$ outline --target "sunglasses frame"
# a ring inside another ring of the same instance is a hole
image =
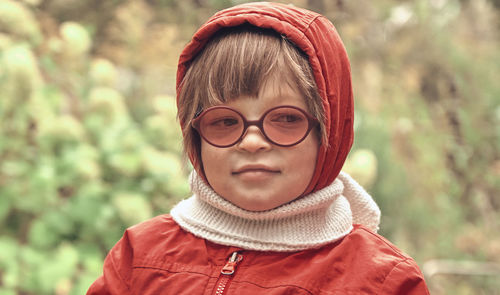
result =
[[[231,147],[239,142],[244,137],[249,126],[253,125],[258,127],[262,135],[270,142],[275,145],[282,147],[290,147],[298,144],[304,140],[307,137],[311,130],[319,124],[319,121],[313,117],[304,110],[298,107],[290,105],[281,105],[269,109],[257,120],[247,120],[245,116],[235,109],[227,106],[216,106],[210,107],[195,116],[191,123],[192,128],[196,130],[199,135],[206,141],[210,144],[216,147],[223,148]],[[296,110],[303,114],[307,118],[308,122],[308,126],[307,130],[302,138],[295,142],[291,144],[280,144],[274,141],[268,137],[264,130],[264,119],[266,115],[275,110],[280,108],[291,108]],[[235,141],[230,144],[222,145],[215,144],[209,140],[204,136],[200,130],[200,123],[203,116],[214,109],[226,109],[234,112],[242,118],[243,124],[243,129],[241,134]]]

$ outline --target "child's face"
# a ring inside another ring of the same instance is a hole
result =
[[[226,148],[221,148],[211,145],[202,139],[201,148],[201,156],[205,174],[210,185],[217,193],[240,208],[253,211],[262,211],[272,209],[296,199],[304,192],[310,181],[314,172],[319,144],[319,140],[316,132],[312,131],[308,134],[305,140],[296,145],[289,147],[281,147],[273,144],[267,140],[256,126],[250,126],[241,140],[234,145]],[[304,99],[300,93],[286,85],[275,86],[275,82],[263,87],[257,99],[242,96],[223,104],[237,110],[249,120],[257,120],[270,108],[282,105],[291,105],[307,110]]]

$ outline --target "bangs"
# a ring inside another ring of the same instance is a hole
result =
[[[194,60],[186,73],[184,83],[191,76],[196,77],[196,86],[191,96],[197,103],[198,110],[223,103],[240,96],[257,97],[263,85],[271,79],[276,79],[302,92],[305,97],[309,96],[306,89],[315,86],[312,76],[304,79],[304,66],[308,67],[307,56],[300,51],[283,36],[272,30],[268,30],[248,25],[243,26],[224,29],[217,32],[203,50]]]
[[[214,38],[205,51],[207,66],[205,85],[207,90],[206,96],[209,100],[204,103],[202,101],[203,106],[219,104],[240,96],[256,97],[262,85],[278,67],[281,36],[272,31],[255,31],[251,27],[226,34],[222,31]]]

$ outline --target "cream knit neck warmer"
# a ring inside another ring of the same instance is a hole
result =
[[[319,247],[342,238],[350,232],[353,224],[362,224],[376,233],[380,220],[380,210],[369,194],[347,174],[342,172],[332,184],[318,191],[271,210],[259,212],[247,211],[232,204],[217,194],[193,171],[190,177],[190,183],[193,196],[180,202],[171,211],[171,216],[182,228],[194,235],[219,244],[239,247],[245,249],[267,251],[295,251]]]

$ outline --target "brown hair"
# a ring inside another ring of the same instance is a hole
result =
[[[273,30],[264,29],[249,25],[236,26],[219,30],[206,45],[204,49],[193,59],[181,83],[178,99],[178,119],[184,123],[183,136],[184,150],[186,154],[196,155],[199,164],[200,156],[200,138],[196,131],[191,127],[191,121],[197,113],[208,107],[226,102],[242,95],[253,97],[257,97],[260,89],[266,83],[284,82],[299,90],[305,99],[309,112],[320,121],[320,129],[319,133],[322,143],[326,142],[326,132],[324,124],[324,111],[307,55],[283,36]]]

